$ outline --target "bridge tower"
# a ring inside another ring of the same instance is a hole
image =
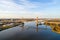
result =
[[[36,17],[36,25],[38,25],[38,17]]]

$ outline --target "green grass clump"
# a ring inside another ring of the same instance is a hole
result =
[[[10,26],[7,26],[0,28],[0,32],[1,31],[12,27]]]

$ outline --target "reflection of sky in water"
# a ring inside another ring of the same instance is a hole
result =
[[[3,40],[1,39],[6,40],[4,39],[9,40],[9,39],[12,40],[60,40],[60,34],[58,34],[54,32],[52,32],[50,27],[48,25],[46,28],[46,25],[40,25],[36,26],[35,23],[36,22],[27,22],[29,23],[24,23],[26,24],[22,27],[19,27],[19,26],[5,30],[0,32],[0,40]]]

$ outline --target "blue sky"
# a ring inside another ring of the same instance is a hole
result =
[[[0,18],[23,18],[21,17],[30,18],[34,18],[38,16],[40,18],[60,18],[60,0],[0,0]]]

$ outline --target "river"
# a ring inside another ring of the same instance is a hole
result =
[[[1,31],[0,32],[0,40],[60,40],[60,34],[57,33],[52,31],[51,27],[49,26],[44,25],[40,25],[36,26],[35,22],[25,22],[24,26],[21,27],[20,25],[15,27],[11,28]]]

